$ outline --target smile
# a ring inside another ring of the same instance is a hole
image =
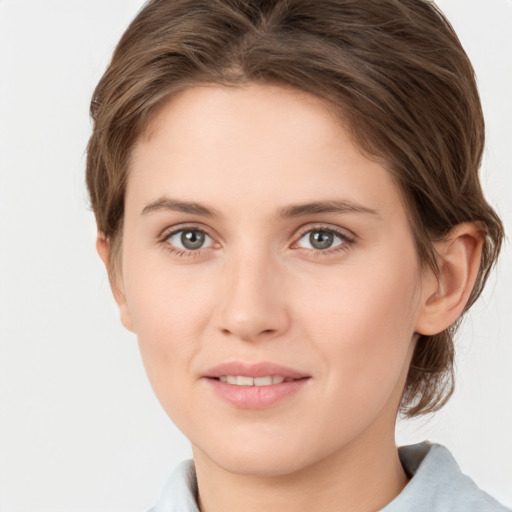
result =
[[[219,376],[219,380],[222,382],[234,385],[243,386],[268,386],[274,384],[279,384],[285,381],[290,381],[295,379],[290,378],[286,378],[282,376],[265,376],[261,377],[239,376],[228,375],[226,376]]]
[[[203,380],[218,398],[224,402],[238,409],[263,409],[276,406],[289,400],[294,396],[305,392],[311,381],[311,375],[296,369],[269,362],[228,361],[209,369],[203,375]]]

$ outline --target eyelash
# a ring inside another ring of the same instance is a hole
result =
[[[293,248],[306,234],[314,232],[325,232],[333,235],[341,240],[340,244],[324,250],[316,249],[303,249],[310,252],[313,257],[326,257],[333,254],[349,250],[351,246],[355,243],[356,237],[347,235],[347,233],[332,227],[319,225],[317,226],[309,227],[300,232],[296,240],[291,247]],[[180,258],[195,257],[202,256],[205,251],[212,247],[201,248],[194,250],[186,250],[174,247],[169,243],[169,239],[176,234],[184,232],[191,231],[202,233],[211,239],[214,240],[206,230],[193,226],[183,226],[178,229],[167,230],[160,236],[158,242],[164,246],[166,250],[170,252],[175,256]]]
[[[350,236],[344,231],[331,227],[321,225],[313,226],[314,227],[309,226],[300,233],[296,241],[292,245],[296,245],[303,237],[309,233],[316,232],[321,232],[328,233],[337,237],[341,240],[340,244],[324,250],[316,249],[304,249],[311,252],[312,257],[327,257],[330,255],[349,250],[356,240],[355,236]]]
[[[159,238],[159,243],[163,245],[165,249],[172,253],[175,257],[176,256],[180,258],[195,257],[201,256],[204,252],[211,247],[204,248],[200,248],[196,250],[187,250],[174,247],[170,244],[169,239],[173,236],[179,233],[190,231],[202,233],[208,237],[213,240],[213,238],[205,229],[199,228],[196,226],[186,226],[186,225],[179,228],[170,230],[165,230]]]

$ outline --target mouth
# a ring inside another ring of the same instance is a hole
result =
[[[268,386],[274,384],[280,384],[283,382],[289,382],[297,379],[276,375],[272,376],[257,377],[253,377],[241,375],[236,376],[232,375],[226,375],[215,378],[221,382],[222,382],[234,385],[241,386]]]
[[[262,386],[302,379],[310,377],[309,375],[301,371],[275,363],[267,362],[254,362],[233,361],[220,364],[206,371],[204,377],[215,379],[230,384],[242,386]]]
[[[263,409],[284,401],[286,397],[291,397],[304,388],[306,383],[311,380],[311,376],[297,370],[268,362],[258,363],[231,362],[219,365],[209,370],[204,377],[217,396],[239,409]]]

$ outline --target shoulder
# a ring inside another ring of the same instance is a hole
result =
[[[411,480],[399,496],[381,511],[384,512],[404,512],[412,510],[419,512],[511,512],[506,508],[477,486],[473,480],[463,473],[449,451],[444,446],[425,442],[414,445],[399,448],[400,460],[405,470],[411,475]]]

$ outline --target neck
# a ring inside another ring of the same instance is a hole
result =
[[[249,512],[265,510],[267,512],[287,512],[347,510],[354,512],[366,512],[380,510],[400,493],[407,483],[407,477],[400,463],[393,434],[384,443],[382,438],[369,435],[355,441],[329,457],[291,474],[264,477],[231,473],[220,467],[199,450],[193,449],[198,481],[199,495],[199,505],[202,512],[233,512],[243,510]]]

